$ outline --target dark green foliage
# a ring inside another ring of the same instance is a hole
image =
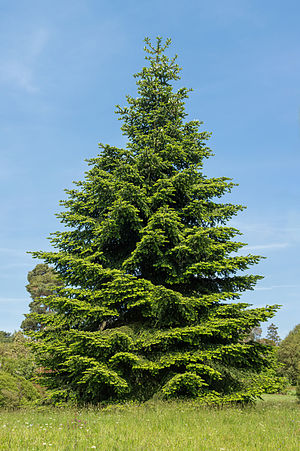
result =
[[[298,324],[287,336],[280,344],[278,348],[278,360],[282,365],[279,369],[280,374],[287,377],[293,385],[297,385],[297,380],[300,373],[299,364],[300,366],[300,324]]]
[[[26,287],[27,291],[30,293],[32,300],[29,305],[30,313],[36,313],[46,315],[52,314],[52,312],[49,306],[45,304],[45,299],[54,292],[56,288],[61,287],[63,283],[53,269],[46,264],[37,264],[33,270],[29,272],[27,277],[29,283]],[[33,315],[29,314],[24,314],[25,318],[20,326],[24,331],[24,332],[32,330],[38,330],[43,327],[43,320],[40,318],[45,318],[45,316],[39,318],[39,320],[35,319]]]
[[[147,65],[137,74],[138,98],[127,97],[128,106],[116,109],[123,123],[122,130],[129,140],[126,149],[100,144],[101,154],[96,158],[89,160],[90,168],[83,182],[76,182],[76,188],[67,191],[68,199],[62,203],[66,210],[58,215],[69,229],[54,234],[51,241],[57,252],[37,252],[32,254],[53,266],[66,285],[47,299],[47,304],[55,313],[46,317],[34,313],[28,317],[44,322],[45,327],[34,335],[33,347],[42,368],[41,381],[50,389],[54,399],[74,399],[80,402],[96,403],[110,400],[131,399],[145,400],[153,396],[172,397],[199,397],[210,403],[247,402],[266,389],[261,379],[253,384],[253,374],[258,374],[273,365],[272,348],[253,341],[245,341],[251,330],[275,314],[276,306],[250,309],[248,303],[236,302],[244,290],[253,289],[260,276],[244,273],[248,268],[260,260],[260,256],[236,254],[245,244],[233,239],[241,233],[225,223],[242,210],[242,206],[219,202],[219,198],[235,186],[227,177],[207,178],[202,172],[203,161],[212,154],[206,143],[210,134],[200,130],[201,121],[186,121],[184,106],[189,91],[185,88],[173,90],[172,83],[179,79],[180,70],[175,58],[168,60],[165,49],[159,37],[155,47],[146,39]]]

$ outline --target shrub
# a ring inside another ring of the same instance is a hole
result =
[[[36,365],[35,364],[33,355],[27,345],[29,340],[20,332],[16,332],[13,336],[12,340],[0,341],[0,366],[2,370],[15,376],[21,376],[25,378],[25,379],[29,379],[33,376]]]
[[[34,401],[38,400],[41,396],[38,390],[33,383],[27,380],[21,376],[14,376],[0,369],[0,407],[18,407],[32,404]]]

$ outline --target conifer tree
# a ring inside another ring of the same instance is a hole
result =
[[[266,339],[269,340],[270,344],[277,346],[280,344],[281,340],[281,339],[278,332],[278,327],[273,323],[272,323],[268,326],[267,330],[267,334]]]
[[[207,178],[202,171],[203,161],[212,154],[206,143],[211,134],[200,130],[202,123],[196,120],[186,121],[185,103],[189,90],[184,88],[175,89],[173,85],[179,78],[180,69],[175,57],[171,59],[165,54],[170,42],[157,38],[154,46],[148,38],[145,46],[147,65],[137,75],[137,98],[127,96],[127,107],[117,107],[117,113],[123,122],[122,131],[129,141],[124,149],[100,143],[101,154],[89,161],[90,168],[83,182],[75,182],[75,188],[67,191],[68,198],[61,203],[66,209],[58,215],[68,229],[52,235],[53,252],[34,252],[34,256],[52,265],[65,283],[58,293],[49,297],[46,302],[56,313],[48,317],[46,328],[34,334],[34,348],[41,366],[43,383],[51,389],[54,397],[94,403],[110,400],[134,399],[145,400],[155,395],[167,398],[184,396],[197,397],[205,402],[248,402],[264,390],[256,376],[272,363],[271,348],[256,342],[244,340],[253,328],[274,315],[277,306],[250,309],[248,304],[237,300],[245,290],[253,289],[260,276],[244,273],[248,268],[260,260],[259,256],[251,255],[243,256],[237,253],[244,244],[233,239],[241,233],[226,223],[244,207],[220,202],[219,198],[235,186],[228,177]]]

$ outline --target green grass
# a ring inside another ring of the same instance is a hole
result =
[[[287,450],[292,451],[300,449],[300,406],[296,401],[296,396],[292,395],[265,395],[263,401],[259,401],[255,407],[239,408],[211,409],[198,406],[196,402],[149,403],[139,406],[112,407],[105,409],[70,409],[18,410],[14,411],[0,410],[0,450],[39,450],[52,449],[56,451],[97,449],[110,451],[117,450],[198,450],[212,451],[251,450]]]

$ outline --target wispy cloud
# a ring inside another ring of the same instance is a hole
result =
[[[4,82],[4,83],[16,85],[20,88],[24,89],[28,92],[35,92],[38,90],[34,83],[33,78],[33,68],[26,64],[21,61],[12,60],[3,62],[0,74],[0,81]]]
[[[267,287],[256,287],[255,290],[258,291],[267,291],[275,289],[292,288],[300,288],[300,285],[291,285],[285,284],[287,285],[282,284],[284,285],[274,285]]]
[[[269,246],[273,246],[273,242],[278,247],[284,247],[298,245],[300,242],[300,229],[299,225],[300,221],[300,214],[298,210],[292,209],[285,213],[285,218],[280,223],[277,216],[271,223],[258,223],[248,219],[247,222],[232,220],[231,225],[241,231],[247,238],[247,240],[256,241],[264,242]]]
[[[11,303],[22,303],[23,305],[24,301],[27,301],[27,303],[29,298],[22,297],[24,298],[7,297],[0,297],[0,304],[2,304],[6,303],[7,305]]]
[[[0,247],[0,254],[14,255],[18,256],[22,255],[23,256],[29,256],[26,250],[17,249],[13,248],[10,248]]]
[[[262,233],[275,234],[280,233],[280,234],[284,233],[295,232],[300,232],[300,227],[296,226],[296,223],[293,218],[286,223],[288,224],[280,225],[264,223],[255,223],[257,222],[246,223],[242,221],[238,221],[234,219],[231,222],[232,226],[239,228],[243,231]],[[298,213],[291,211],[290,216]]]
[[[39,88],[35,76],[36,63],[42,52],[43,51],[48,40],[49,34],[47,30],[43,28],[40,28],[32,33],[28,36],[19,36],[18,44],[12,44],[9,53],[3,56],[0,62],[0,83],[20,88],[30,93],[36,92]]]
[[[289,246],[289,243],[271,243],[269,244],[263,244],[247,246],[246,249],[247,250],[262,250],[269,249],[271,250],[276,249],[280,249],[285,248]]]

